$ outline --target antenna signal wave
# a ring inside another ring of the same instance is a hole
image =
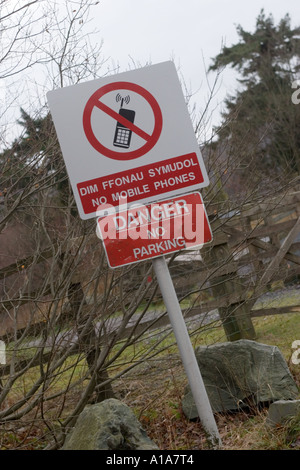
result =
[[[128,105],[130,101],[130,96],[128,95],[124,97],[126,98],[123,98],[120,94],[119,92],[116,96],[116,100],[117,102],[122,101],[122,103],[123,105],[123,101]]]

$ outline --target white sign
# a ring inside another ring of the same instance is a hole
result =
[[[192,191],[208,185],[209,181],[187,108],[174,64],[170,61],[163,63],[52,91],[47,94],[50,108],[80,215],[84,219],[95,217],[98,206],[105,204],[120,207],[124,198],[128,205],[137,202],[148,203],[163,197],[167,198]]]

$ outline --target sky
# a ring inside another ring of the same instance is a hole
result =
[[[103,42],[102,52],[110,67],[118,67],[120,72],[140,66],[148,65],[149,61],[153,64],[174,59],[180,77],[187,88],[193,94],[192,103],[196,105],[198,113],[202,113],[208,100],[216,75],[206,73],[212,58],[219,53],[223,44],[229,46],[238,41],[236,27],[239,23],[246,31],[254,31],[257,17],[263,7],[267,16],[272,13],[276,25],[286,13],[290,14],[292,26],[300,25],[300,7],[299,0],[254,0],[248,1],[238,0],[101,0],[94,11],[98,13],[90,24],[99,30],[98,36]],[[235,80],[236,74],[229,70],[224,72],[218,80],[215,96],[209,109],[214,110],[210,124],[218,124],[220,108],[227,93],[233,93],[237,85]]]

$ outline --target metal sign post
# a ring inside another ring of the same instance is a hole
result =
[[[201,422],[207,435],[207,438],[211,446],[216,449],[221,447],[222,444],[218,430],[200,371],[189,336],[176,293],[165,258],[162,256],[152,260],[153,266],[157,279],[167,310],[180,353],[181,357],[188,379]]]

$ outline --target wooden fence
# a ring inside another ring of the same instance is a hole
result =
[[[268,290],[271,282],[279,281],[284,283],[298,279],[300,272],[300,192],[294,192],[274,198],[245,205],[237,211],[222,204],[211,204],[207,208],[214,236],[213,242],[205,247],[190,260],[186,252],[179,254],[169,265],[176,289],[180,298],[195,292],[200,293],[194,305],[183,312],[186,318],[205,313],[217,308],[228,339],[232,341],[241,338],[255,339],[255,333],[251,318],[255,316],[300,311],[300,289],[297,305],[290,307],[284,307],[259,310],[252,307],[259,296]],[[33,334],[39,334],[42,315],[51,305],[51,288],[43,290],[43,298],[38,299],[39,307],[34,315],[28,306],[31,300],[37,298],[34,289],[25,296],[2,300],[0,314],[0,338],[16,338],[30,321],[33,328]],[[21,272],[25,273],[33,263],[37,265],[54,256],[58,252],[63,253],[63,249],[58,243],[43,250],[37,255],[28,256],[0,270],[0,281],[8,278]],[[143,263],[135,267],[126,281],[128,291],[138,285],[145,272]],[[156,319],[144,320],[138,328],[157,328],[168,323],[168,317],[159,315]],[[82,267],[73,272],[74,285],[79,286],[82,273]],[[128,325],[124,332],[125,337],[131,330],[132,326]],[[61,299],[62,310],[68,299]],[[80,243],[80,237],[73,242]]]
[[[210,288],[214,300],[204,302],[193,310],[200,312],[208,311],[214,308],[218,308],[228,340],[233,340],[241,338],[254,339],[255,333],[250,317],[263,315],[290,312],[291,308],[286,307],[257,310],[252,308],[259,296],[268,290],[273,282],[279,281],[282,286],[288,282],[298,279],[300,272],[300,193],[296,192],[267,200],[251,207],[244,206],[242,211],[237,212],[228,210],[223,206],[224,216],[220,213],[220,205],[208,207],[208,212],[211,218],[214,237],[213,243],[201,251],[202,260],[198,262],[198,269],[193,272],[193,279],[200,288]],[[190,288],[189,278],[180,275],[180,262],[176,272],[176,268],[173,276],[177,291],[181,289]],[[293,308],[295,312],[300,310],[300,291],[299,289],[299,301]],[[215,221],[212,216],[217,213]]]

